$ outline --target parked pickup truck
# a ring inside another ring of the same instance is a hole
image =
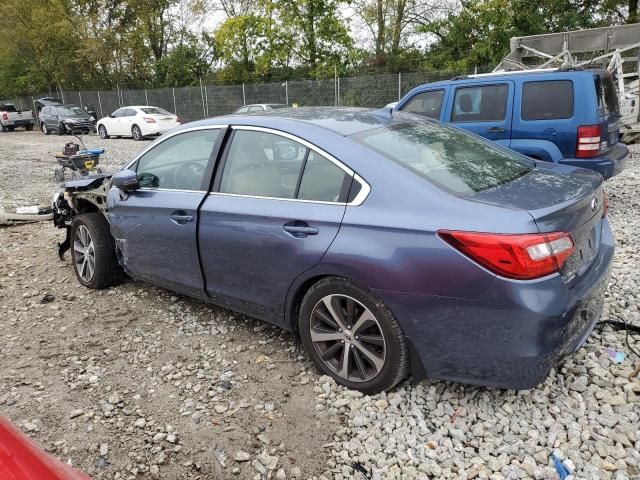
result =
[[[17,127],[24,127],[28,132],[34,129],[34,118],[31,110],[24,110],[20,111],[12,104],[0,104],[0,131],[12,131]]]
[[[618,141],[621,124],[617,94],[609,73],[603,69],[580,70],[546,69],[520,72],[505,72],[467,76],[418,86],[406,94],[393,109],[421,115],[449,123],[489,139],[534,159],[597,170],[606,179],[618,174],[625,166],[630,153],[627,147]]]

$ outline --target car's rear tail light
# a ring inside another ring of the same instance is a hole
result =
[[[603,189],[603,207],[602,218],[605,218],[607,215],[609,207],[609,201],[607,193]]]
[[[465,255],[494,273],[511,279],[528,280],[538,278],[557,272],[564,264],[575,248],[570,234],[559,232],[540,234],[499,234],[441,230],[437,233],[443,240]]]
[[[176,117],[176,122],[177,124],[181,124],[182,123],[180,118],[178,117]]]
[[[579,126],[577,132],[577,137],[576,158],[588,158],[596,156],[600,153],[601,132],[600,125],[586,125],[584,126]]]
[[[156,120],[154,118],[150,117],[143,117],[146,123],[156,123]]]
[[[3,118],[3,120],[7,121],[9,119],[8,114],[9,113],[3,112],[2,116]]]

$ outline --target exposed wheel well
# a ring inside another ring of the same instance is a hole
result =
[[[100,210],[96,205],[89,201],[84,199],[77,199],[76,201],[77,211],[78,209],[78,214],[81,214],[93,212],[100,212]]]

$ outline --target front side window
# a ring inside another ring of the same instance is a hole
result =
[[[385,157],[399,164],[423,178],[453,193],[464,195],[470,195],[511,181],[529,172],[533,168],[534,163],[519,155],[502,148],[489,141],[478,139],[466,133],[450,127],[422,122],[408,122],[389,127],[379,128],[354,135],[353,138]]]
[[[402,110],[406,112],[418,114],[430,118],[439,119],[443,102],[444,90],[434,90],[436,91],[423,92],[414,96]]]
[[[229,148],[222,175],[219,192],[243,195],[279,198],[334,202],[341,201],[346,195],[350,177],[339,167],[321,155],[298,142],[275,134],[245,130],[236,130]]]
[[[185,190],[203,190],[204,174],[214,146],[219,134],[219,129],[204,129],[178,134],[160,143],[141,157],[131,168],[137,172],[139,182],[141,187]]]
[[[453,110],[451,117],[451,122],[479,122],[504,120],[506,115],[506,109],[508,93],[508,85],[504,84],[492,85],[456,88]]]
[[[542,120],[567,119],[573,117],[573,83],[569,80],[554,80],[552,81],[544,81],[526,82],[523,84],[522,97],[522,113],[521,115],[523,120]]]

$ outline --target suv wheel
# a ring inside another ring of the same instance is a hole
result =
[[[391,389],[407,375],[409,362],[407,346],[400,326],[390,310],[372,293],[347,279],[335,277],[330,277],[315,284],[307,293],[302,302],[299,315],[299,325],[302,342],[307,352],[321,371],[335,379],[338,383],[368,394],[372,394]]]
[[[46,125],[47,124],[43,122],[41,125],[41,129],[43,134],[45,135],[49,135],[50,133]]]
[[[79,282],[86,287],[94,289],[102,289],[110,287],[117,282],[119,269],[115,253],[115,246],[106,220],[102,214],[97,212],[76,215],[71,226],[71,239],[72,245],[71,254],[74,270]]]

